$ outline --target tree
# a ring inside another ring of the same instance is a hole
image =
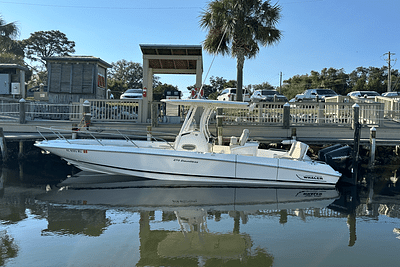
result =
[[[226,85],[227,80],[222,77],[216,77],[212,76],[211,75],[210,80],[211,85],[215,91],[220,92],[225,88],[225,83]]]
[[[128,89],[133,88],[142,88],[143,76],[143,69],[141,64],[123,59],[114,63],[113,61],[111,64],[112,66],[108,73],[108,89],[114,92],[122,92]],[[157,87],[160,84],[158,76],[153,76],[153,88]]]
[[[45,64],[43,58],[47,57],[56,56],[67,56],[71,53],[75,52],[75,41],[69,41],[65,34],[57,30],[52,30],[50,31],[42,31],[31,33],[31,36],[29,38],[22,41],[25,51],[26,57],[30,60],[34,61],[38,61]]]
[[[226,79],[217,76],[217,77],[212,76],[211,75],[210,80],[211,85],[205,84],[203,84],[202,88],[204,92],[204,96],[208,98],[209,99],[217,99],[218,93],[222,91],[223,89],[228,87]],[[187,88],[191,93],[192,89],[196,88],[196,85],[192,85],[187,87]]]
[[[14,63],[24,65],[23,59],[24,55],[24,52],[19,42],[15,39],[19,34],[19,30],[15,22],[10,23],[6,23],[0,15],[0,63]]]
[[[177,86],[175,86],[167,84],[161,84],[161,83],[156,87],[154,88],[153,95],[154,101],[160,101],[164,96],[164,92],[167,91],[179,91]]]
[[[271,84],[267,82],[263,82],[262,84],[257,84],[250,87],[254,90],[259,90],[264,89],[273,90],[275,89]]]
[[[207,10],[202,12],[200,20],[200,25],[203,29],[207,29],[208,33],[203,43],[205,49],[210,53],[231,54],[237,61],[237,101],[242,101],[243,75],[244,58],[251,58],[255,57],[259,50],[259,44],[263,46],[273,45],[281,39],[281,32],[275,26],[280,18],[280,13],[281,9],[279,5],[271,5],[269,0],[264,2],[259,0],[214,0],[208,4]]]

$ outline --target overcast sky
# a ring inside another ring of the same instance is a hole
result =
[[[309,74],[312,70],[320,72],[324,68],[344,69],[347,74],[359,67],[381,67],[387,64],[385,52],[395,53],[393,59],[400,57],[400,0],[280,0],[282,18],[277,26],[284,34],[282,39],[276,46],[261,48],[257,58],[245,61],[244,70],[244,85],[268,82],[275,86],[279,86],[279,76],[281,71],[285,80],[296,75]],[[0,1],[0,13],[6,22],[16,22],[21,32],[19,39],[29,38],[30,34],[37,31],[59,30],[67,35],[68,39],[76,43],[76,55],[86,55],[98,57],[109,63],[124,59],[130,61],[142,63],[142,56],[139,44],[163,44],[196,45],[202,44],[206,34],[199,26],[199,16],[209,1],[198,0],[194,1],[182,0],[132,0],[128,1],[80,0],[59,1],[55,0],[14,0]],[[236,78],[236,60],[227,56],[217,56],[211,66],[212,56],[203,51],[203,78],[208,85],[210,76],[222,77],[228,80]],[[186,94],[186,87],[195,84],[195,75],[160,75],[161,82],[175,85]],[[393,69],[398,69],[398,64],[392,61]]]

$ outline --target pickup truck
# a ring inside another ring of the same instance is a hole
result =
[[[318,96],[318,101],[325,102],[325,97],[337,96],[338,94],[334,91],[330,89],[309,89],[307,90],[301,94],[296,95],[295,100],[296,101],[300,102],[305,101],[316,101]]]

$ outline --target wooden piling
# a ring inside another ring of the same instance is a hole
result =
[[[352,124],[354,131],[354,136],[353,157],[352,169],[353,169],[352,178],[352,182],[355,186],[356,185],[358,180],[358,167],[359,151],[360,135],[361,125],[359,122],[359,109],[360,109],[359,105],[355,104],[351,107],[353,107],[353,124]]]
[[[223,143],[223,132],[222,123],[223,119],[222,117],[223,111],[222,113],[222,108],[217,108],[217,126],[217,131],[218,145],[222,145]]]
[[[19,146],[18,159],[21,159],[24,155],[24,141],[22,140],[19,141]]]
[[[147,126],[147,141],[151,141],[152,139],[152,132],[151,134],[152,130],[152,126]]]
[[[21,124],[25,124],[26,122],[26,100],[22,98],[22,99],[19,100],[19,120],[20,118],[19,123]]]
[[[283,106],[283,128],[285,129],[289,129],[290,125],[290,105],[289,103],[285,103]]]
[[[91,119],[90,106],[90,102],[87,100],[85,100],[83,104],[83,115],[85,123],[85,127],[88,129],[91,123]]]
[[[6,144],[6,140],[4,136],[3,128],[0,128],[0,144],[2,160],[3,162],[7,161],[8,157],[8,153]]]
[[[376,128],[374,127],[373,126],[370,130],[370,165],[373,166],[375,162],[376,144]]]

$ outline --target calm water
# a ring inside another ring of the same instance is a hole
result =
[[[98,175],[80,172],[67,179],[68,168],[53,171],[51,177],[45,177],[42,167],[30,166],[21,170],[3,168],[0,185],[0,266],[398,266],[400,246],[400,183],[397,179],[397,167],[382,168],[373,173],[364,174],[365,182],[357,188],[348,187],[338,190],[323,190],[268,188],[193,185],[145,180],[134,180],[130,177]]]

